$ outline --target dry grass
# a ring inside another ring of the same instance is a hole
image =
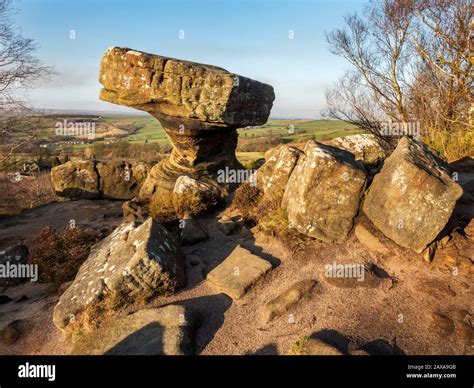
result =
[[[446,158],[448,162],[460,159],[466,156],[474,156],[474,131],[468,131],[458,130],[460,131],[448,132],[430,132],[430,134],[422,139],[428,146],[437,151]]]
[[[17,214],[26,209],[29,209],[50,203],[59,200],[53,189],[49,171],[32,176],[22,176],[8,175],[3,172],[0,176],[0,215],[8,215]],[[20,177],[19,181],[16,177]]]
[[[213,196],[208,196],[204,194],[192,193],[184,193],[180,194],[176,193],[163,193],[165,194],[154,195],[148,205],[149,212],[154,218],[163,223],[170,222],[184,218],[186,216],[196,215],[205,213],[207,210],[217,205],[218,199]]]
[[[255,214],[258,205],[262,198],[262,193],[257,187],[253,185],[248,182],[244,182],[236,189],[234,195],[231,207],[239,212],[246,223],[251,224],[257,222],[257,215]]]
[[[284,143],[283,135],[268,135],[270,136],[252,137],[245,137],[243,136],[239,137],[239,140],[237,148],[237,152],[264,152],[272,148]]]
[[[87,258],[92,247],[102,236],[98,233],[94,231],[77,228],[67,229],[56,233],[52,228],[46,227],[33,239],[30,257],[30,263],[38,265],[39,282],[53,283],[57,286],[74,279],[81,265]]]
[[[268,193],[264,194],[257,188],[246,182],[237,189],[232,204],[232,208],[240,213],[245,223],[249,226],[258,226],[259,230],[280,240],[284,246],[294,253],[305,244],[306,238],[294,230],[289,228],[286,210],[281,207],[283,193],[279,192],[270,194]]]
[[[68,325],[67,329],[68,333],[72,334],[73,340],[77,340],[83,335],[96,330],[115,317],[122,316],[134,311],[140,310],[149,306],[150,301],[159,294],[160,290],[149,290],[148,292],[132,293],[126,291],[110,293],[104,298],[98,302],[89,306],[75,317],[75,321]],[[170,293],[164,293],[166,296]]]

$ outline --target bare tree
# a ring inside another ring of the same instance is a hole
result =
[[[338,29],[328,34],[327,38],[332,52],[344,58],[352,65],[352,69],[327,94],[327,115],[352,123],[379,136],[381,118],[401,122],[418,121],[424,131],[429,132],[431,137],[439,135],[443,143],[439,150],[447,153],[447,144],[453,131],[472,131],[472,121],[470,114],[473,81],[470,40],[470,26],[473,16],[473,8],[470,0],[374,0],[369,2],[363,16],[351,15],[345,18],[345,29]],[[471,138],[461,136],[464,142],[469,143]]]
[[[327,34],[327,40],[330,45],[331,52],[344,58],[353,66],[353,71],[345,75],[334,89],[328,93],[329,116],[350,122],[379,136],[380,128],[378,121],[382,117],[397,121],[409,121],[409,110],[406,103],[406,95],[410,84],[412,60],[409,54],[409,44],[408,40],[413,26],[414,6],[412,1],[375,0],[370,2],[365,11],[364,16],[350,15],[345,18],[346,27]],[[342,96],[348,97],[343,99],[347,105],[343,109],[336,97]]]
[[[32,39],[23,37],[11,20],[13,11],[11,0],[0,0],[0,124],[0,164],[4,164],[10,157],[24,145],[31,143],[37,137],[42,126],[39,126],[39,119],[31,116],[31,112],[22,97],[22,93],[28,88],[34,85],[36,81],[50,73],[51,69],[43,65],[34,55],[37,47]]]
[[[412,109],[414,113],[422,122],[424,127],[429,129],[429,137],[432,142],[441,140],[440,149],[446,153],[450,143],[454,137],[465,138],[465,134],[473,131],[474,127],[470,115],[473,91],[473,64],[472,60],[470,28],[473,20],[473,7],[470,0],[445,1],[439,0],[424,0],[419,3],[417,11],[417,29],[410,41],[420,58],[415,81],[412,86],[410,93]]]

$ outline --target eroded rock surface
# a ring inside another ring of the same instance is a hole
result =
[[[159,308],[144,309],[112,321],[98,330],[82,338],[74,345],[73,354],[82,355],[188,355],[194,354],[195,348],[194,338],[198,323],[198,318],[196,314],[182,306],[173,305]]]
[[[58,196],[73,198],[89,198],[130,199],[137,195],[139,190],[149,171],[149,165],[143,162],[111,161],[82,160],[78,161],[71,161],[56,167],[51,170],[51,175],[53,187]]]
[[[186,285],[186,275],[184,263],[184,256],[177,243],[169,232],[160,224],[150,218],[145,223],[138,225],[132,222],[122,224],[110,235],[93,248],[88,258],[83,264],[70,287],[64,292],[55,308],[53,319],[55,324],[60,328],[64,328],[70,323],[77,321],[77,316],[87,308],[109,297],[115,298],[127,295],[143,299],[155,294],[169,293]]]
[[[448,221],[453,211],[457,201],[463,193],[461,186],[452,179],[447,166],[429,150],[427,146],[413,139],[405,137],[400,140],[396,149],[385,161],[382,169],[374,178],[364,202],[364,212],[376,227],[388,237],[403,247],[409,248],[419,253],[438,236]]]
[[[348,235],[353,225],[353,221],[359,209],[359,203],[365,188],[367,177],[366,171],[362,163],[355,160],[354,155],[347,151],[314,142],[309,140],[303,151],[305,155],[300,157],[287,183],[283,197],[282,206],[287,209],[289,225],[302,233],[326,242],[341,241]]]
[[[354,154],[356,160],[362,160],[368,166],[376,165],[384,160],[387,155],[379,140],[373,134],[357,134],[343,137],[338,137],[325,143],[348,151]]]
[[[299,157],[303,154],[302,151],[295,147],[291,146],[283,146],[276,149],[274,153],[268,154],[268,158],[264,164],[255,172],[257,187],[263,191],[268,196],[282,196],[288,181],[298,161]]]

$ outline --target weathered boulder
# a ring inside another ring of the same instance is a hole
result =
[[[123,316],[108,323],[97,330],[79,339],[74,345],[72,353],[78,355],[192,355],[195,351],[194,337],[198,326],[199,318],[194,312],[177,305],[169,305],[165,307],[140,310],[132,314]]]
[[[363,210],[373,224],[389,238],[398,244],[419,253],[438,236],[450,218],[457,200],[461,197],[463,190],[451,177],[447,165],[433,154],[426,145],[418,141],[404,136],[399,142],[394,152],[385,160],[382,170],[375,176],[367,194],[365,198]]]
[[[70,161],[59,166],[55,167],[51,170],[51,178],[53,187],[57,195],[72,198],[97,198],[100,196],[99,187],[99,180],[97,172],[95,168],[95,163],[89,159],[84,161]]]
[[[257,186],[266,196],[282,196],[288,181],[296,165],[299,158],[302,154],[302,151],[295,147],[286,145],[278,148],[276,151],[270,154],[264,165],[259,168],[255,173]]]
[[[115,199],[131,199],[137,194],[142,183],[145,179],[148,173],[149,165],[142,162],[108,161],[106,162],[98,162],[96,165],[97,172],[99,179],[99,192],[101,193],[101,197]]]
[[[302,233],[326,242],[341,241],[348,235],[353,225],[353,220],[358,211],[360,200],[365,188],[367,177],[366,171],[362,163],[354,159],[354,155],[347,151],[318,143],[309,140],[304,149],[304,156],[299,157],[298,161],[287,183],[282,202],[282,206],[287,209],[289,225]]]
[[[218,290],[228,295],[235,300],[239,299],[267,272],[273,267],[269,262],[253,254],[244,248],[237,246],[227,258],[207,275],[207,281]]]
[[[169,58],[136,51],[125,48],[112,47],[107,50],[102,60],[99,79],[103,86],[100,96],[102,100],[146,111],[159,120],[168,136],[173,148],[170,156],[153,168],[140,195],[141,200],[154,195],[173,192],[177,178],[184,175],[200,181],[203,177],[215,178],[218,171],[225,168],[238,169],[243,168],[234,156],[237,143],[237,128],[253,125],[261,125],[267,121],[275,96],[271,86],[231,73],[218,67]]]
[[[113,161],[79,160],[81,161],[70,161],[59,166],[55,167],[51,170],[51,175],[53,187],[56,193],[60,196],[72,198],[92,198],[129,199],[133,198],[138,192],[148,173],[149,168],[148,164],[141,162]]]
[[[54,310],[53,319],[56,326],[63,329],[88,307],[98,303],[106,298],[126,296],[144,298],[156,294],[170,293],[186,285],[186,273],[183,254],[174,238],[162,225],[150,218],[146,222],[140,225],[133,223],[125,223],[116,228],[113,233],[93,247],[88,258],[83,264],[70,287],[64,292]]]
[[[356,160],[361,160],[367,165],[371,166],[376,165],[383,161],[387,155],[385,151],[377,137],[371,134],[357,134],[343,137],[339,137],[324,143],[349,151],[354,154]]]

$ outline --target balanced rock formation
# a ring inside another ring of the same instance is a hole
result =
[[[142,184],[146,177],[149,170],[149,165],[143,162],[111,161],[83,160],[71,161],[56,167],[51,170],[51,176],[53,187],[57,195],[64,197],[75,198],[104,198],[125,200],[130,199],[137,195]]]
[[[389,238],[398,244],[419,253],[438,236],[447,223],[453,211],[457,201],[463,193],[461,186],[452,179],[447,165],[433,154],[426,145],[408,137],[403,137],[399,142],[394,152],[385,160],[382,170],[375,176],[364,201],[364,211],[373,224]]]
[[[123,316],[106,324],[91,334],[81,337],[74,345],[72,353],[78,355],[192,355],[195,351],[194,337],[198,326],[199,318],[197,314],[182,306],[174,305],[158,308],[143,309],[129,315]]]
[[[139,226],[133,222],[120,225],[113,233],[93,247],[88,258],[80,268],[74,281],[61,297],[54,310],[53,319],[56,326],[62,329],[72,322],[76,321],[78,317],[88,306],[92,306],[109,297],[121,297],[129,295],[142,299],[156,294],[169,293],[186,285],[186,272],[184,262],[184,255],[172,235],[160,224],[150,218]]]
[[[302,233],[326,242],[342,241],[352,229],[354,217],[358,214],[359,204],[366,185],[367,175],[364,165],[360,161],[356,161],[353,154],[347,151],[309,140],[303,150],[304,156],[299,157],[298,161],[286,185],[282,205],[287,210],[289,225]]]
[[[237,128],[253,125],[261,125],[267,121],[275,96],[271,86],[229,72],[218,67],[169,58],[136,51],[125,48],[112,47],[107,50],[102,60],[99,79],[103,86],[99,96],[102,100],[146,111],[159,120],[167,134],[173,148],[170,156],[153,167],[144,183],[140,193],[140,199],[147,199],[158,193],[172,193],[177,179],[181,176],[187,176],[196,180],[204,180],[208,179],[218,185],[214,178],[218,170],[226,168],[237,169],[243,168],[234,156],[237,143]]]

